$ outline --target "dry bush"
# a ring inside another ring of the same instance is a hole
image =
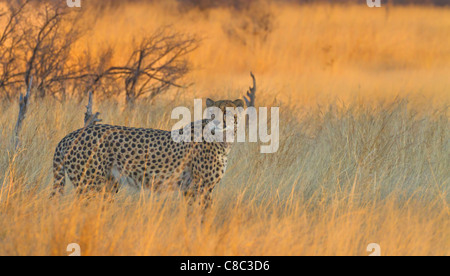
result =
[[[189,65],[186,56],[197,48],[198,42],[196,38],[177,33],[171,33],[167,29],[163,28],[151,35],[139,39],[140,41],[136,46],[125,66],[112,66],[102,73],[106,76],[114,76],[124,79],[125,85],[126,102],[133,105],[138,98],[145,96],[151,100],[155,97],[166,91],[171,87],[184,88],[178,82],[189,70]]]
[[[151,99],[164,92],[171,86],[182,87],[176,82],[188,72],[190,68],[185,56],[196,49],[198,41],[195,37],[169,31],[169,28],[163,28],[153,33],[142,36],[132,52],[127,64],[112,64],[112,58],[114,51],[114,45],[110,45],[104,50],[92,54],[88,48],[81,53],[76,54],[75,48],[79,43],[80,39],[88,34],[87,25],[95,23],[85,17],[83,12],[68,8],[64,2],[47,2],[41,3],[31,0],[26,0],[15,3],[8,3],[6,11],[3,15],[3,31],[0,40],[0,95],[10,99],[12,91],[16,90],[24,84],[28,88],[30,77],[34,78],[33,87],[36,91],[36,96],[43,99],[47,94],[64,98],[68,93],[72,95],[86,95],[88,91],[92,92],[97,89],[106,90],[105,87],[117,86],[120,82],[124,83],[123,90],[107,90],[118,94],[125,90],[126,102],[133,102],[147,93]]]
[[[229,22],[223,25],[223,29],[229,39],[235,40],[245,45],[254,39],[264,42],[268,39],[268,37],[273,31],[275,27],[275,16],[266,2],[255,2],[251,5],[249,1],[245,7],[246,8],[239,7],[232,11],[237,14],[237,19]]]
[[[0,61],[3,65],[1,84],[2,94],[10,98],[10,91],[16,89],[22,83],[29,87],[29,80],[33,77],[38,97],[43,97],[47,94],[53,94],[63,91],[66,86],[66,81],[76,78],[81,74],[82,69],[70,64],[70,56],[74,43],[79,39],[81,30],[78,25],[79,18],[76,14],[68,12],[63,4],[53,5],[45,3],[38,5],[32,0],[12,2],[7,5],[6,20],[3,30],[4,42],[0,46]]]
[[[21,78],[20,68],[18,59],[20,59],[20,47],[23,47],[24,34],[19,31],[19,25],[22,20],[24,20],[23,15],[23,11],[27,3],[26,1],[24,4],[16,6],[9,6],[8,12],[0,14],[0,21],[1,19],[3,24],[2,33],[0,39],[0,63],[1,65],[0,88],[6,98],[10,99],[10,90],[16,89],[21,81],[20,76]]]

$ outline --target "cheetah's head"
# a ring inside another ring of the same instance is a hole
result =
[[[232,128],[233,126],[230,126],[229,123],[234,115],[234,127],[237,124],[239,116],[241,115],[244,109],[244,101],[240,99],[234,100],[235,101],[229,100],[223,100],[215,101],[208,98],[206,101],[206,106],[208,109],[208,118],[210,118],[218,123],[216,130],[225,131]],[[213,108],[215,108],[217,112],[220,108],[222,114],[222,118],[217,118]],[[228,121],[228,126],[227,123],[227,114],[231,116]],[[219,127],[221,119],[223,124]],[[236,127],[235,130],[236,132]]]

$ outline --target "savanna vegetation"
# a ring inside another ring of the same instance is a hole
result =
[[[245,6],[228,4],[199,6],[198,1],[122,1],[106,4],[82,2],[82,9],[67,8],[64,1],[17,1],[1,3],[0,33],[0,255],[67,255],[66,246],[71,243],[79,243],[82,255],[368,255],[367,246],[371,243],[380,243],[382,255],[450,255],[450,184],[450,127],[449,123],[450,81],[450,8],[431,5],[396,5],[375,9],[359,4],[299,3],[295,1],[250,1]],[[280,148],[276,154],[260,154],[260,143],[235,144],[225,178],[214,191],[214,203],[201,224],[200,210],[190,210],[179,193],[153,194],[147,191],[139,192],[124,187],[111,203],[100,198],[88,201],[78,200],[69,184],[62,198],[49,200],[52,182],[52,156],[57,144],[66,134],[83,126],[88,92],[93,94],[95,112],[99,111],[102,123],[164,129],[172,128],[171,110],[179,105],[193,108],[193,98],[234,99],[243,97],[251,83],[250,70],[257,78],[256,106],[280,107]],[[28,88],[30,97],[21,126],[17,129],[20,93],[25,94]]]

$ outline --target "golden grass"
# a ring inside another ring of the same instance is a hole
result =
[[[116,50],[116,62],[123,62],[128,56],[133,40],[160,27],[169,25],[176,30],[197,35],[203,39],[200,48],[189,57],[195,69],[189,76],[185,83],[193,83],[192,92],[198,97],[239,88],[239,95],[249,84],[249,71],[253,70],[263,87],[280,100],[313,103],[328,100],[333,103],[336,97],[348,100],[353,99],[355,95],[367,95],[370,99],[401,94],[421,94],[437,96],[450,100],[449,86],[450,42],[450,9],[411,6],[391,8],[387,14],[384,9],[371,9],[364,6],[348,6],[310,5],[302,6],[268,3],[258,9],[271,11],[275,15],[274,30],[264,42],[256,35],[246,33],[238,28],[247,21],[252,12],[241,13],[226,9],[215,9],[205,12],[194,10],[180,14],[170,0],[163,3],[150,5],[128,4],[116,10],[109,11],[100,17],[85,42],[81,43],[79,49],[84,49],[88,45],[93,49],[98,49],[98,45],[113,45]],[[237,35],[230,37],[226,31],[232,29]]]
[[[196,68],[185,80],[196,84],[183,92],[174,90],[150,103],[141,100],[133,110],[125,109],[115,100],[97,102],[96,107],[105,123],[168,129],[176,122],[170,120],[171,108],[181,105],[193,106],[193,97],[233,98],[242,96],[249,83],[248,71],[253,69],[258,79],[258,104],[265,106],[280,106],[280,150],[275,154],[259,154],[259,144],[238,144],[232,153],[228,171],[214,193],[215,202],[202,225],[196,211],[190,214],[177,192],[159,195],[122,190],[112,203],[96,199],[87,204],[76,199],[69,184],[66,196],[59,200],[48,200],[52,183],[51,160],[57,142],[68,133],[82,126],[84,104],[68,100],[61,103],[51,98],[32,103],[21,133],[22,145],[18,152],[13,152],[10,141],[17,114],[17,105],[0,104],[0,255],[67,255],[66,248],[69,243],[80,243],[82,255],[367,255],[367,244],[379,242],[383,255],[450,255],[449,171],[450,165],[450,132],[448,114],[450,79],[450,10],[419,7],[394,7],[387,17],[384,11],[357,6],[275,6],[269,3],[277,17],[277,27],[264,43],[252,38],[244,45],[226,36],[221,27],[241,18],[224,9],[213,10],[208,14],[192,11],[181,16],[167,4],[136,6],[127,4],[118,11],[107,11],[97,22],[89,41],[94,48],[111,42],[118,45],[118,54],[128,51],[132,36],[167,24],[206,36],[201,48],[190,56]]]

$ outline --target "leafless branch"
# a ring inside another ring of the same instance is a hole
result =
[[[0,36],[0,92],[4,92],[3,95],[9,98],[8,88],[16,88],[17,84],[19,84],[23,75],[19,71],[20,66],[19,61],[20,57],[19,53],[23,45],[24,36],[20,29],[19,23],[24,19],[24,11],[30,0],[27,0],[18,5],[11,3],[7,3],[7,11],[2,16],[7,16],[5,24]]]
[[[95,114],[94,115],[92,111],[93,107],[93,94],[94,93],[90,92],[89,93],[88,105],[86,106],[86,110],[84,122],[84,126],[87,127],[94,125],[98,122],[99,122],[103,121],[97,117],[101,114],[98,112]]]
[[[185,56],[189,53],[195,50],[198,46],[198,39],[180,34],[170,34],[164,29],[161,30],[150,36],[143,38],[136,50],[132,53],[126,66],[120,67],[113,67],[109,69],[109,74],[122,75],[125,79],[125,86],[127,103],[132,103],[138,98],[147,94],[149,98],[153,98],[162,93],[171,87],[184,87],[177,82],[189,71],[189,66]]]
[[[6,28],[0,31],[0,96],[9,97],[11,91],[15,91],[24,84],[29,87],[30,76],[33,76],[33,88],[37,91],[33,95],[40,98],[50,95],[59,95],[63,98],[67,90],[71,89],[73,94],[85,95],[87,91],[95,92],[98,88],[105,93],[119,93],[125,90],[127,104],[131,104],[141,97],[153,98],[165,92],[171,87],[184,88],[181,80],[190,69],[186,56],[198,47],[199,40],[194,37],[179,33],[173,33],[167,28],[163,28],[151,35],[145,36],[139,40],[125,64],[112,64],[113,51],[111,47],[93,58],[87,49],[84,55],[74,57],[72,49],[75,44],[83,34],[86,34],[86,29],[80,29],[77,23],[81,19],[81,15],[64,6],[64,1],[58,2],[51,2],[37,3],[29,8],[24,4],[18,7],[12,5],[7,13]],[[20,3],[28,3],[34,0],[21,0]],[[118,82],[124,84],[123,88],[117,85]]]
[[[39,15],[41,24],[27,31],[31,34],[27,35],[26,62],[25,81],[31,73],[36,78],[35,82],[39,97],[43,97],[48,92],[53,92],[61,90],[63,81],[83,73],[73,66],[69,67],[70,52],[74,44],[80,37],[80,31],[75,27],[78,18],[74,16],[61,7],[56,5],[44,5],[43,11]],[[68,25],[73,27],[68,29]]]
[[[20,94],[19,103],[19,112],[17,122],[14,131],[13,139],[16,141],[14,143],[16,150],[19,145],[20,140],[19,137],[19,133],[22,127],[23,119],[24,121],[27,112],[28,104],[29,106],[30,95],[31,91],[32,77],[30,77],[29,85],[27,89],[25,97],[24,97],[22,93]]]

